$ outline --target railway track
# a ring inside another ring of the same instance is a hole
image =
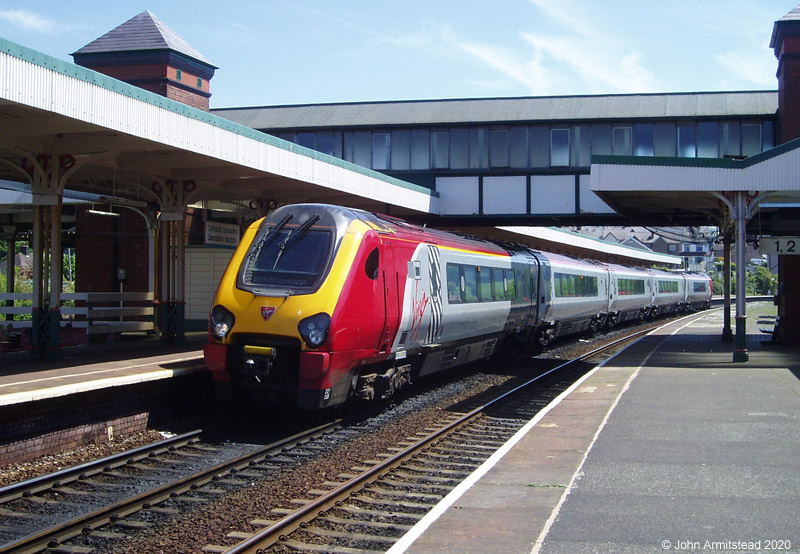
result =
[[[302,506],[296,510],[283,512],[283,517],[274,522],[259,521],[265,528],[230,548],[219,545],[207,545],[204,551],[231,554],[261,554],[285,552],[313,552],[343,554],[385,553],[398,539],[453,489],[481,465],[539,411],[587,372],[585,361],[648,333],[646,329],[607,344],[569,361],[458,417],[447,421],[427,434],[411,437],[380,460],[366,461],[364,467],[354,468],[354,473],[338,476],[345,482],[330,482],[330,491],[311,491],[317,498],[298,501]]]
[[[143,511],[166,514],[179,512],[176,508],[159,506],[166,501],[180,499],[189,502],[193,494],[215,495],[229,492],[215,486],[223,482],[233,487],[246,483],[252,471],[279,471],[282,461],[277,456],[291,448],[301,452],[304,444],[336,428],[340,422],[335,421],[259,448],[233,445],[211,446],[200,442],[201,431],[195,431],[80,466],[2,488],[0,496],[0,553],[33,553],[56,548],[77,537],[95,535],[101,538],[113,538],[114,533],[99,529],[110,523],[117,529],[133,530],[148,527],[146,521],[126,518]],[[64,550],[72,552],[92,552],[91,548],[72,547]]]
[[[479,466],[534,415],[587,370],[579,362],[649,331],[648,329],[609,344],[551,370],[491,402],[457,406],[459,413],[443,411],[441,419],[428,432],[408,438],[374,460],[369,460],[293,501],[299,510],[275,510],[268,520],[253,519],[250,530],[230,533],[224,545],[206,544],[205,552],[266,552],[303,551],[346,552],[385,551],[433,506]],[[49,551],[79,553],[115,551],[115,541],[149,528],[153,519],[180,514],[187,506],[228,492],[256,480],[265,479],[362,434],[359,425],[344,425],[336,421],[262,447],[246,446],[246,452],[236,452],[237,445],[229,445],[225,452],[202,442],[198,431],[95,462],[0,489],[0,553]],[[178,475],[177,466],[195,463],[202,459],[204,466]],[[153,485],[152,478],[159,468],[172,477]],[[265,529],[253,535],[252,528]]]

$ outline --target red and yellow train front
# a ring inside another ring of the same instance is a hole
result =
[[[379,361],[388,357],[384,299],[384,283],[379,269],[381,244],[380,222],[367,214],[333,206],[308,204],[282,207],[247,230],[222,279],[214,300],[209,323],[210,340],[205,349],[205,359],[219,390],[225,395],[241,390],[258,392],[271,401],[294,400],[300,407],[314,409],[341,404],[347,400],[361,364]]]

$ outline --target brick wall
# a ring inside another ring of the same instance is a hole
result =
[[[147,383],[117,387],[25,403],[0,407],[0,467],[30,460],[40,456],[80,447],[85,445],[106,443],[160,425],[169,420],[179,420],[190,414],[195,414],[211,403],[211,383],[207,373],[200,373]]]

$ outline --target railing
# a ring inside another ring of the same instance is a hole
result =
[[[61,327],[85,328],[88,335],[94,334],[139,331],[150,331],[154,329],[154,294],[150,292],[129,292],[125,293],[107,292],[94,292],[90,293],[65,293],[61,295],[62,301],[84,302],[86,305],[74,306],[61,306]],[[29,293],[0,293],[0,326],[7,328],[10,324],[13,329],[30,328],[32,324],[33,307],[20,304],[26,301],[32,303],[33,295]],[[13,316],[26,315],[32,316],[27,319],[19,319]],[[5,319],[8,314],[12,314],[12,320]],[[12,305],[6,305],[10,299]]]

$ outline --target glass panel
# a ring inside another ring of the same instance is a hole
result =
[[[334,138],[333,134],[325,133],[321,133],[316,135],[316,145],[315,147],[319,152],[330,155],[334,155]]]
[[[517,297],[516,292],[516,284],[514,271],[511,269],[505,269],[504,272],[505,276],[506,298],[512,300]]]
[[[741,154],[741,149],[740,124],[737,122],[723,122],[721,125],[721,156],[737,156]]]
[[[589,167],[591,164],[591,128],[588,126],[576,126],[572,128],[572,164],[576,167]]]
[[[374,133],[372,139],[372,168],[378,170],[384,170],[389,169],[390,143],[390,134],[385,132],[383,133]]]
[[[478,268],[478,283],[480,300],[484,302],[488,301],[492,301],[492,287],[491,272],[490,268],[483,267],[485,268]]]
[[[613,127],[613,136],[612,151],[613,155],[625,155],[629,156],[632,155],[632,131],[631,127]]]
[[[474,302],[478,300],[477,290],[477,268],[474,266],[463,266],[464,292],[465,296],[464,297],[467,302]]]
[[[698,157],[707,158],[719,158],[719,124],[715,122],[702,122],[697,124],[697,153]]]
[[[430,168],[430,139],[428,130],[411,130],[411,170],[420,169],[426,170]]]
[[[450,303],[459,303],[462,301],[461,294],[460,273],[459,266],[452,264],[447,264],[447,279],[448,301]]]
[[[750,156],[761,152],[761,124],[742,124],[741,128],[742,140],[742,154],[746,156]]]
[[[391,138],[391,170],[406,170],[410,169],[410,152],[411,134],[409,130],[393,130]]]
[[[470,131],[470,159],[469,168],[484,168],[488,167],[488,155],[489,149],[488,130],[484,128],[472,128]]]
[[[682,125],[678,127],[678,157],[696,157],[695,127],[692,125]]]
[[[635,156],[654,156],[654,126],[651,124],[635,124],[633,127],[633,152]]]
[[[431,133],[431,156],[432,154],[431,166],[436,169],[449,167],[449,131],[436,131]]]
[[[302,132],[297,134],[297,144],[301,146],[313,149],[315,148],[315,133],[311,132]]]
[[[465,128],[450,129],[450,169],[465,169],[469,167],[469,130]]]
[[[509,131],[509,148],[510,156],[509,165],[513,168],[528,168],[528,131],[527,127],[512,127]]]
[[[609,125],[593,125],[591,129],[592,135],[591,139],[592,143],[592,154],[603,155],[612,155],[612,127]]]
[[[762,151],[765,151],[775,147],[775,136],[774,125],[772,121],[764,121],[762,124]]]
[[[570,162],[570,129],[551,129],[550,137],[551,149],[550,163],[551,167],[560,167],[569,166]]]
[[[530,157],[531,167],[538,168],[542,168],[549,167],[550,161],[550,130],[546,127],[530,127]]]
[[[500,300],[504,299],[506,292],[504,282],[504,270],[497,268],[492,268],[493,294],[493,299]]]
[[[497,168],[507,168],[509,165],[509,134],[507,129],[496,129],[490,131],[490,167]]]
[[[370,167],[372,159],[371,151],[372,143],[372,133],[368,132],[344,132],[345,150],[345,159],[358,165],[365,167]]]
[[[665,123],[654,125],[654,156],[675,157],[676,153],[676,126],[671,123]]]

